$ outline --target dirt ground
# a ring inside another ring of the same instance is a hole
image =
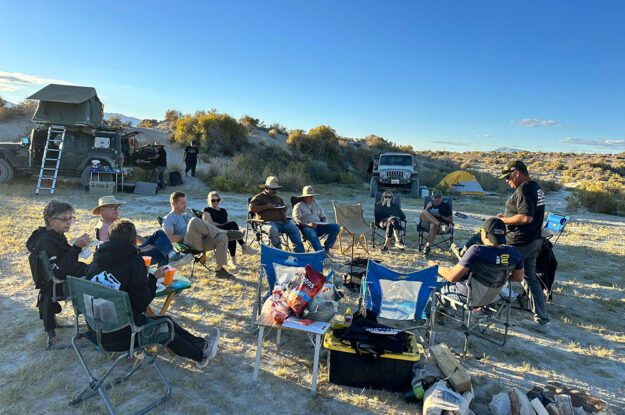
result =
[[[625,265],[625,219],[610,216],[577,212],[555,250],[559,264],[554,300],[548,305],[554,326],[552,335],[534,333],[515,325],[511,330],[508,344],[502,349],[476,338],[471,341],[471,358],[463,362],[472,375],[476,396],[472,406],[476,414],[487,414],[491,395],[513,386],[526,390],[553,380],[585,390],[609,403],[616,414],[625,414],[625,334],[623,328],[625,305],[624,273]],[[418,405],[404,403],[399,394],[329,384],[326,361],[321,362],[317,397],[311,398],[308,390],[311,378],[313,347],[301,336],[286,333],[280,351],[276,348],[273,335],[266,338],[259,383],[251,383],[257,338],[249,325],[260,259],[256,256],[242,256],[233,280],[220,280],[201,268],[196,271],[192,288],[176,298],[169,312],[181,325],[198,334],[207,333],[210,327],[217,326],[222,332],[219,354],[204,371],[182,358],[162,357],[161,367],[174,386],[172,399],[153,412],[167,414],[263,414],[273,412],[331,414],[386,414],[421,413]],[[68,406],[71,397],[84,386],[87,378],[72,350],[44,351],[46,338],[35,307],[36,297],[26,258],[25,240],[36,227],[42,224],[42,209],[51,196],[34,196],[34,178],[23,178],[10,185],[0,185],[0,279],[5,286],[0,295],[0,311],[4,317],[0,333],[0,365],[3,376],[0,380],[0,413],[12,414],[33,413],[103,413],[104,407],[98,397],[78,406]],[[401,203],[408,218],[408,248],[404,251],[393,249],[386,254],[374,249],[371,256],[385,260],[386,264],[403,270],[418,269],[425,265],[424,257],[416,251],[416,223],[423,201],[404,198]],[[143,235],[157,229],[156,217],[169,211],[168,192],[149,197],[127,194],[117,195],[125,201],[121,216],[134,220]],[[479,227],[480,219],[501,212],[505,196],[474,199],[459,197],[454,202],[454,210],[473,215],[465,219],[457,218],[456,241],[463,241]],[[93,234],[96,220],[90,213],[98,199],[71,183],[61,183],[54,198],[70,202],[76,209],[77,220],[68,235],[69,240],[83,232]],[[110,398],[126,412],[137,407],[158,390],[157,377],[145,369],[134,376],[133,382],[113,387]],[[319,199],[332,219],[332,200],[363,203],[366,221],[372,220],[373,202],[365,188],[318,187]],[[203,208],[209,189],[196,179],[187,179],[184,185],[174,189],[186,191],[192,208]],[[223,205],[240,224],[244,224],[247,194],[222,194]],[[436,340],[461,351],[463,336],[455,324],[438,325]],[[564,210],[564,191],[548,195],[548,210]],[[109,359],[90,346],[83,349],[89,361],[100,367]],[[69,323],[73,316],[70,304],[66,304],[59,320]],[[530,315],[526,312],[514,309],[511,318],[513,324]],[[433,251],[433,259],[452,261],[449,252]],[[74,329],[59,329],[62,341],[68,344]],[[329,268],[338,270],[347,257],[339,255]],[[355,304],[355,294],[348,293],[346,304]],[[181,272],[191,272],[188,265]]]

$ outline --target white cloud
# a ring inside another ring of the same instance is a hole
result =
[[[582,145],[594,147],[611,148],[625,148],[625,139],[599,139],[595,140],[589,139],[583,139],[570,137],[566,137],[560,140],[564,144]]]
[[[67,85],[76,85],[68,81],[42,77],[34,75],[30,75],[16,72],[10,72],[0,71],[0,92],[15,92],[15,91],[31,89],[35,86],[43,86],[51,83]]]
[[[511,121],[511,123],[530,128],[539,127],[562,127],[563,125],[562,123],[554,120],[550,120],[537,118],[527,118],[515,121]]]

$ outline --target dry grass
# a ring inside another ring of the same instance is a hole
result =
[[[621,242],[625,236],[625,223],[604,215],[579,214],[558,243],[556,254],[560,263],[556,295],[550,309],[554,322],[554,334],[548,338],[513,326],[508,345],[502,349],[479,340],[471,340],[471,350],[479,359],[466,360],[465,365],[473,376],[477,396],[473,406],[476,413],[486,413],[491,394],[507,387],[516,386],[526,389],[553,379],[586,389],[617,407],[625,407],[621,386],[625,378],[625,339],[622,322],[625,295],[622,270],[625,266]],[[181,325],[200,335],[215,325],[221,328],[223,336],[218,357],[202,372],[186,361],[165,355],[161,364],[174,386],[173,399],[154,413],[216,414],[237,413],[271,413],[274,408],[288,408],[288,413],[342,414],[347,413],[419,413],[418,406],[403,403],[399,394],[349,388],[328,383],[326,363],[321,363],[318,397],[311,398],[308,391],[312,368],[312,348],[305,337],[283,334],[283,344],[277,349],[272,335],[266,337],[259,385],[253,385],[251,380],[257,337],[248,328],[259,261],[258,257],[241,257],[235,281],[217,280],[200,267],[192,289],[177,298],[169,310]],[[97,398],[77,407],[66,406],[69,400],[86,379],[72,350],[44,352],[45,336],[34,305],[36,296],[29,273],[24,242],[30,232],[40,224],[42,208],[50,197],[32,197],[32,185],[0,185],[0,231],[4,238],[0,242],[0,278],[5,284],[0,300],[0,310],[5,317],[0,334],[2,378],[0,382],[0,413],[102,413],[103,406]],[[123,215],[136,222],[141,234],[155,230],[155,216],[168,210],[167,195],[148,197],[120,195],[125,201]],[[393,250],[387,255],[375,251],[374,256],[406,268],[422,267],[425,261],[416,251],[416,220],[423,202],[403,198],[402,203],[409,220],[409,248],[404,252]],[[82,232],[92,233],[96,221],[89,213],[96,200],[75,187],[61,186],[57,198],[69,201],[77,208],[78,221],[70,233],[70,238]],[[128,400],[123,409],[136,408],[143,401],[135,395],[141,391],[158,392],[150,372],[143,372],[136,377],[134,385],[122,385],[113,389],[111,397],[116,404]],[[317,189],[323,196],[319,197],[331,217],[331,199],[363,202],[367,220],[372,218],[372,201],[363,190],[322,186]],[[486,217],[499,212],[505,201],[502,197],[476,199],[459,199],[454,202],[454,210]],[[239,223],[243,223],[246,195],[222,194],[225,206]],[[459,349],[462,343],[462,333],[450,323],[440,328],[437,339]],[[457,240],[461,241],[477,229],[480,223],[478,219],[457,220]],[[194,208],[202,207],[208,189],[199,186],[185,190]],[[564,193],[549,198],[549,208],[556,210],[564,203]],[[85,349],[90,362],[106,363],[106,359],[92,349]],[[443,261],[452,261],[449,254],[435,250],[434,257]],[[511,316],[513,323],[529,315],[515,309]],[[71,317],[68,306],[60,318],[67,322]],[[70,331],[61,329],[62,340],[69,341]],[[346,303],[354,305],[355,297],[350,293]],[[19,208],[19,218],[13,214]]]

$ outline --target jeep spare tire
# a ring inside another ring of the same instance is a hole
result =
[[[8,183],[12,180],[13,176],[13,167],[4,159],[0,159],[0,184],[7,183]]]
[[[377,176],[373,176],[371,179],[370,184],[370,197],[375,197],[375,196],[379,189],[379,184],[377,180]]]

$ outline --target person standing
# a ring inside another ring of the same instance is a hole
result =
[[[199,149],[196,145],[196,141],[192,140],[189,147],[188,145],[184,150],[185,172],[185,176],[189,177],[188,176],[188,172],[190,171],[193,178],[195,175],[196,168],[198,161]]]
[[[522,253],[524,259],[525,279],[530,291],[531,308],[534,315],[534,319],[522,321],[524,326],[546,332],[550,327],[550,320],[547,313],[546,300],[542,290],[541,284],[536,275],[536,262],[542,243],[541,234],[545,208],[545,195],[543,190],[535,181],[530,178],[526,165],[520,160],[514,160],[502,169],[501,178],[506,180],[509,186],[516,191],[506,201],[504,213],[496,215],[507,225],[506,243],[515,247]]]
[[[165,189],[164,173],[167,166],[167,153],[162,144],[155,142],[154,145],[157,151],[156,155],[152,160],[152,162],[154,169],[152,177],[152,182],[158,183],[158,189],[161,190]]]

